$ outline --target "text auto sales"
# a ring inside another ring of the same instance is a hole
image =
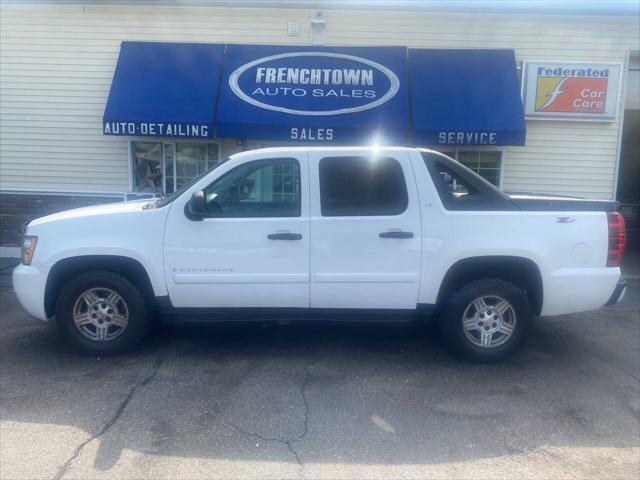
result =
[[[376,98],[376,90],[359,88],[313,88],[309,91],[303,86],[312,85],[326,85],[339,86],[343,85],[354,86],[373,86],[373,71],[369,69],[320,69],[298,68],[276,68],[260,67],[256,69],[255,84],[279,84],[300,85],[304,87],[267,86],[254,88],[251,96],[276,96],[276,95],[301,97],[308,96],[321,97]]]
[[[130,135],[153,136],[184,137],[192,137],[209,138],[210,130],[208,125],[163,123],[145,122],[140,123],[134,122],[104,122],[103,134],[116,135]]]

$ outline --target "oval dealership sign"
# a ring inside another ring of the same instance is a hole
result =
[[[352,55],[328,52],[293,52],[263,57],[243,65],[233,71],[229,78],[229,85],[234,94],[247,103],[263,109],[297,115],[314,116],[338,115],[359,112],[377,107],[385,103],[395,96],[399,88],[399,78],[390,69],[376,62]]]

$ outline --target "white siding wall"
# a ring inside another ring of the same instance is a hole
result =
[[[102,6],[2,5],[0,16],[0,189],[45,189],[99,191],[124,191],[128,189],[128,139],[101,135],[101,120],[121,41],[128,40],[257,43],[309,43],[311,10],[281,9],[239,9],[208,7],[146,7]],[[437,48],[515,48],[518,59],[581,60],[623,62],[627,50],[636,48],[640,36],[635,18],[490,15],[468,15],[425,12],[353,11],[328,11],[327,15],[326,44],[347,45],[402,45]],[[527,125],[527,146],[507,148],[504,184],[506,189],[572,194],[594,197],[612,197],[619,127],[617,123],[591,123],[530,121]],[[287,21],[298,21],[301,27],[300,36],[286,36]],[[222,154],[227,155],[236,148],[234,141],[224,141]]]

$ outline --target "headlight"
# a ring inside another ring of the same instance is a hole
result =
[[[24,265],[30,265],[34,254],[37,242],[38,237],[26,235],[22,237],[21,252],[22,260]]]

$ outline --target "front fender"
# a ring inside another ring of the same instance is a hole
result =
[[[85,248],[78,248],[61,250],[50,256],[42,265],[45,270],[50,271],[58,263],[64,260],[75,258],[102,256],[111,257],[119,257],[133,260],[137,262],[144,268],[152,288],[155,296],[163,296],[167,295],[167,290],[164,275],[162,258],[154,262],[153,259],[143,256],[136,250],[125,248],[101,247]]]

